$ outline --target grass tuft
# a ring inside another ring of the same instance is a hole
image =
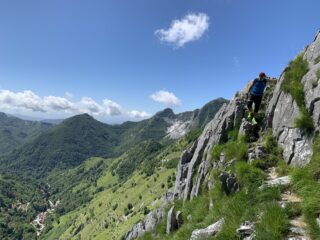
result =
[[[300,115],[295,121],[295,126],[303,130],[308,133],[311,132],[314,128],[312,119],[305,105],[304,87],[301,81],[303,77],[309,70],[308,63],[307,61],[303,60],[303,54],[300,54],[297,58],[290,62],[288,67],[285,73],[284,79],[281,85],[281,89],[286,93],[290,94],[297,104],[300,110]]]
[[[320,233],[320,229],[317,224],[316,219],[320,211],[319,198],[320,200],[320,184],[319,180],[320,164],[320,137],[316,136],[314,141],[313,150],[313,155],[309,164],[302,168],[296,168],[292,170],[291,176],[293,184],[293,188],[303,199],[302,206],[302,210],[304,214],[306,220],[308,224],[308,229],[310,234],[313,239],[319,239]]]

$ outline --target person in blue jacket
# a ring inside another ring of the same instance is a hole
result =
[[[268,83],[274,83],[274,85],[277,81],[277,79],[268,77],[266,75],[263,71],[259,75],[259,77],[250,82],[248,89],[247,95],[248,97],[247,108],[248,106],[249,113],[248,117],[252,120],[252,123],[257,124],[255,117],[259,110],[261,103],[264,91]],[[254,109],[253,111],[252,107],[254,103]]]

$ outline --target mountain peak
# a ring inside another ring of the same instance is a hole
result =
[[[172,109],[170,108],[165,108],[165,109],[156,113],[155,116],[158,117],[164,118],[165,117],[171,117],[175,116],[175,115]]]

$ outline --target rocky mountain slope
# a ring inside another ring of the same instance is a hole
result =
[[[314,41],[301,52],[288,66],[281,75],[276,86],[269,89],[264,99],[264,106],[259,117],[259,125],[253,125],[246,120],[246,101],[244,92],[238,92],[230,103],[223,105],[212,121],[208,123],[201,135],[191,146],[182,153],[177,169],[174,188],[166,193],[166,200],[163,206],[136,225],[125,235],[124,239],[134,239],[140,237],[144,239],[320,239],[320,206],[318,200],[320,187],[319,182],[319,156],[320,100],[320,34],[318,33]],[[283,178],[275,178],[268,182],[272,171]]]
[[[99,197],[105,198],[105,193],[112,198],[120,198],[129,193],[121,184],[131,185],[139,180],[143,187],[133,188],[134,192],[141,192],[144,196],[143,200],[139,195],[135,195],[137,201],[143,201],[144,206],[139,214],[132,221],[142,220],[145,212],[155,208],[152,204],[154,197],[161,197],[167,188],[167,179],[172,172],[177,163],[179,154],[186,145],[199,134],[201,128],[220,107],[224,103],[229,101],[222,99],[217,99],[209,103],[202,109],[178,114],[174,114],[171,109],[165,109],[149,119],[138,122],[126,122],[120,125],[110,125],[102,123],[85,114],[66,119],[61,124],[53,126],[47,124],[33,122],[36,126],[40,125],[51,126],[45,131],[26,140],[22,145],[0,159],[0,239],[36,239],[37,234],[48,232],[54,225],[54,221],[59,221],[70,214],[81,210],[88,211],[86,204],[95,206]],[[22,122],[31,133],[32,127],[31,122],[17,119],[19,124],[14,125],[16,118],[5,117],[11,121],[2,122],[2,128],[12,123],[12,131],[18,131]],[[157,194],[153,192],[146,192],[147,186],[154,182],[154,178],[159,179]],[[120,228],[115,232],[115,237],[124,234],[131,226],[127,225]],[[124,202],[119,200],[117,214],[122,219]],[[56,228],[49,234],[54,240],[61,230],[59,225],[57,233]],[[64,222],[63,228],[70,228],[69,222]],[[145,182],[145,177],[149,178],[149,183]],[[106,217],[102,213],[101,218]]]
[[[136,144],[148,140],[160,141],[174,139],[181,137],[192,130],[199,129],[217,112],[221,105],[227,101],[223,99],[218,99],[209,103],[202,109],[178,114],[174,114],[171,109],[165,109],[149,119],[138,122],[126,122],[120,125],[110,125],[99,122],[90,116],[86,114],[75,116],[65,120],[60,124],[51,128],[50,130],[33,139],[11,153],[0,162],[1,168],[8,171],[26,175],[30,174],[36,177],[44,177],[46,174],[54,169],[63,169],[72,167],[78,165],[88,158],[93,156],[108,157],[118,156]],[[41,126],[46,125],[43,123],[37,123]]]

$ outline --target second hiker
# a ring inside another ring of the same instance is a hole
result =
[[[268,77],[266,75],[263,71],[259,75],[259,77],[251,81],[248,87],[248,89],[247,93],[248,99],[247,106],[249,111],[249,115],[248,116],[251,120],[253,124],[257,124],[257,122],[255,118],[257,113],[258,113],[262,99],[264,91],[268,83],[273,83],[274,85],[277,81],[277,79]],[[254,109],[253,111],[252,107],[254,103]]]

